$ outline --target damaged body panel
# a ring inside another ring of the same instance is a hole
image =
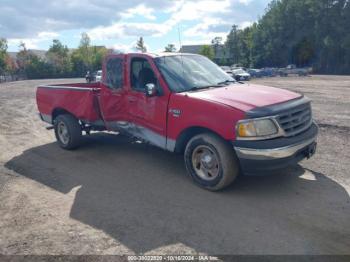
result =
[[[187,170],[202,186],[215,190],[225,186],[218,181],[222,179],[227,183],[233,179],[224,178],[226,172],[221,164],[222,159],[230,155],[230,161],[235,164],[235,169],[244,171],[245,167],[268,165],[282,167],[312,156],[316,148],[317,126],[313,122],[310,101],[301,95],[292,92],[271,87],[238,83],[208,59],[198,55],[172,53],[159,55],[151,54],[128,54],[108,55],[103,64],[102,79],[99,83],[39,86],[37,90],[37,102],[40,118],[54,127],[57,138],[63,137],[66,143],[79,140],[79,134],[83,131],[114,131],[132,136],[168,151],[185,152]],[[70,140],[67,132],[79,126],[79,130],[74,131],[77,137]],[[222,152],[226,152],[224,156],[219,156]],[[61,141],[60,145],[65,148]]]

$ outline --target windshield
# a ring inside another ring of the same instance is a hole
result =
[[[227,83],[234,82],[235,80],[221,69],[221,68],[212,62],[206,57],[198,55],[176,55],[172,56],[167,56],[155,58],[155,62],[164,77],[170,88],[174,92],[181,92],[215,86],[223,86]]]

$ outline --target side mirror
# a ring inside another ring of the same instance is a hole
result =
[[[149,83],[147,84],[146,84],[145,88],[145,92],[147,97],[152,97],[157,95],[157,89],[154,83]]]

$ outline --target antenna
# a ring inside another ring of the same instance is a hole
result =
[[[182,52],[181,53],[182,46],[181,35],[180,26],[178,23],[178,36],[180,48],[179,50],[181,54]]]
[[[184,80],[185,78],[185,73],[184,64],[182,52],[181,48],[182,50],[181,34],[180,28],[180,24],[178,24],[178,35],[180,47],[179,51],[181,60],[182,73]]]

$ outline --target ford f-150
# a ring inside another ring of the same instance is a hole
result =
[[[37,103],[41,119],[51,125],[47,129],[54,129],[58,144],[64,149],[70,150],[78,147],[81,142],[83,134],[88,134],[92,131],[112,131],[127,134],[171,152],[183,153],[185,165],[189,175],[198,185],[210,190],[220,190],[233,182],[239,173],[250,175],[269,173],[297,163],[303,159],[311,157],[315,153],[318,128],[313,120],[310,100],[302,95],[282,89],[259,85],[238,83],[210,60],[200,55],[171,53],[163,54],[140,54],[110,54],[104,60],[102,74],[102,81],[98,83],[67,84],[39,86],[37,90]]]

